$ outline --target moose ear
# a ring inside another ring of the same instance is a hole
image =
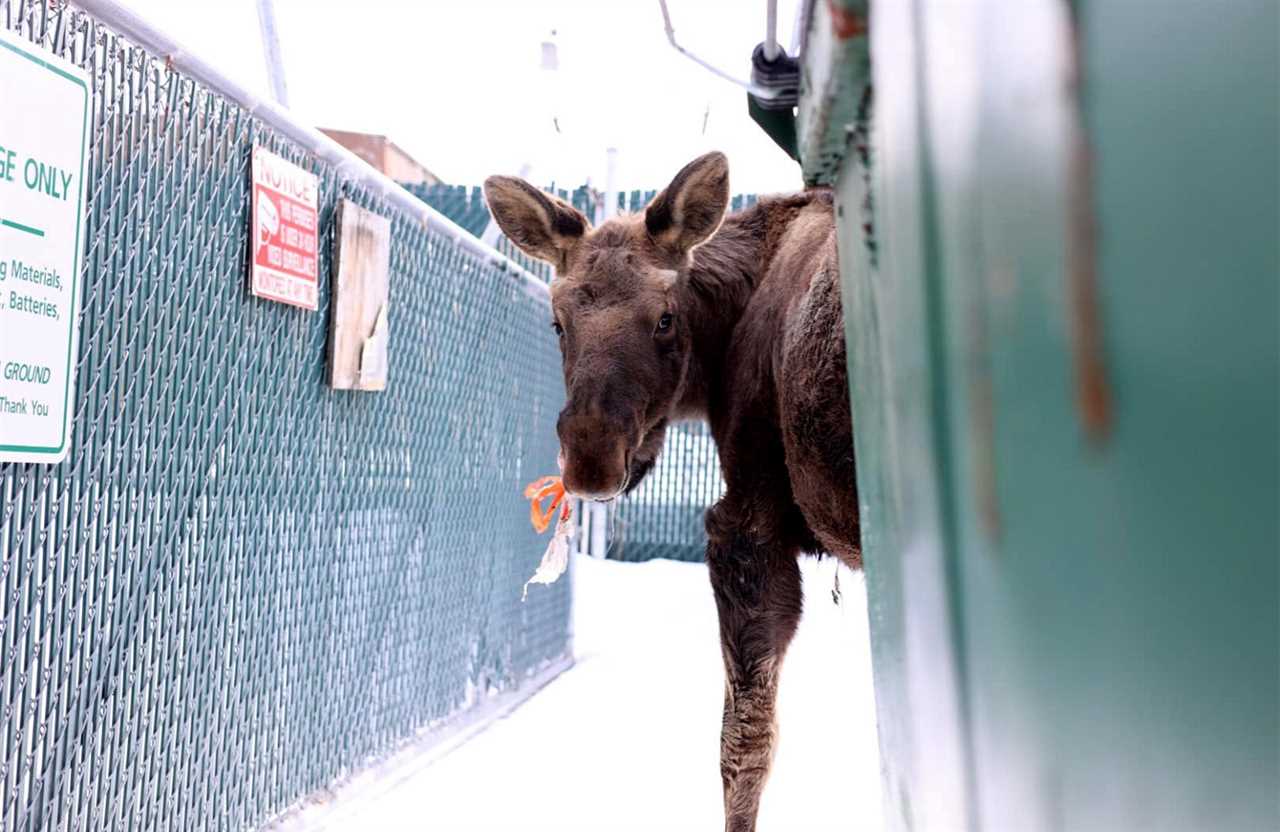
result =
[[[645,224],[650,237],[661,246],[681,257],[713,235],[721,223],[730,200],[727,157],[722,152],[711,152],[692,161],[677,174],[668,186],[653,199],[645,213]]]
[[[586,217],[567,203],[538,189],[518,177],[492,176],[485,180],[483,188],[486,201],[501,230],[520,249],[531,256],[546,261],[559,268],[563,268],[569,252],[580,242],[588,227]]]

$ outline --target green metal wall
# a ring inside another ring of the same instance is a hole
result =
[[[1280,690],[1278,318],[1280,314],[1277,9],[1269,0],[1151,3],[1034,1],[872,3],[815,4],[801,117],[802,147],[841,149],[804,158],[810,181],[834,180],[839,195],[841,256],[887,815],[897,829],[1260,830],[1279,829]],[[860,17],[870,28],[839,27],[839,15]],[[875,107],[859,109],[870,84]]]
[[[570,581],[520,594],[546,543],[530,529],[522,485],[556,468],[555,417],[564,399],[545,293],[503,261],[475,253],[313,157],[244,110],[84,15],[58,5],[0,0],[0,25],[87,69],[93,94],[89,203],[72,451],[58,466],[0,464],[0,831],[250,828],[430,727],[569,657]],[[332,391],[326,382],[330,258],[338,198],[348,197],[392,219],[389,388],[381,394]],[[320,176],[320,310],[314,314],[247,296],[250,149],[262,145]]]

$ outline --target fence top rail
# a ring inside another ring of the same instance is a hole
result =
[[[80,8],[138,45],[165,59],[168,64],[241,107],[335,168],[338,177],[351,179],[368,188],[411,216],[419,217],[428,229],[439,232],[475,254],[501,266],[515,275],[530,295],[549,300],[547,284],[502,253],[480,240],[336,142],[314,128],[301,123],[289,110],[252,92],[226,76],[219,69],[152,25],[138,14],[115,0],[71,0],[71,4]]]

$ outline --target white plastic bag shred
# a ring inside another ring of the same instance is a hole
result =
[[[561,511],[553,535],[536,570],[523,587],[522,601],[526,600],[529,584],[552,584],[567,570],[573,527],[571,512],[567,515]],[[564,499],[570,499],[567,494]]]

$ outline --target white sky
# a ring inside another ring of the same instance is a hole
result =
[[[729,154],[733,191],[765,193],[800,188],[800,170],[746,115],[746,92],[712,75],[673,50],[666,41],[658,0],[362,0],[275,0],[291,109],[312,125],[386,134],[448,183],[477,184],[490,173],[515,173],[528,162],[531,180],[575,186],[587,180],[604,187],[607,146],[618,147],[618,186],[622,189],[661,188],[685,161],[714,148]],[[255,0],[125,0],[127,5],[246,87],[268,95]],[[740,77],[748,77],[751,49],[764,37],[765,0],[667,0],[678,40],[687,48]],[[789,49],[799,0],[779,0],[779,41]],[[541,42],[556,30],[560,69],[552,74],[541,69]],[[563,130],[558,136],[550,124],[554,111]]]

